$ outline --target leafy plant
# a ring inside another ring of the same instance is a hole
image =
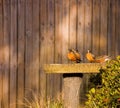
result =
[[[96,75],[92,76],[92,77],[91,81],[93,79],[94,86],[92,86],[92,87],[89,91],[87,95],[88,99],[86,103],[86,107],[95,108],[116,108],[120,107],[120,56],[119,56],[114,60],[112,60],[106,63],[106,66],[104,68],[100,69],[100,73]]]

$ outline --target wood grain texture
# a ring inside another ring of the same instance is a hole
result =
[[[77,37],[77,27],[76,29],[77,25],[77,1],[75,0],[70,0],[70,10],[69,21],[70,19],[69,24],[70,29],[69,32],[69,48],[73,48],[76,49],[76,43],[77,39],[76,41]]]
[[[84,49],[84,43],[85,29],[85,0],[78,0],[78,14],[77,12],[78,16],[78,20],[77,24],[78,28],[77,33],[77,48],[81,55],[81,58],[84,62],[85,57],[84,54],[85,56]]]
[[[108,33],[107,34],[108,29],[108,23],[107,25],[108,19],[108,0],[101,0],[100,14],[100,55],[107,54],[107,42],[108,42],[107,40],[108,38],[107,39]]]
[[[22,108],[23,106],[19,104],[22,103],[23,103],[24,95],[24,90],[25,82],[24,84],[25,80],[24,78],[25,76],[25,70],[24,72],[25,68],[25,61],[24,63],[25,59],[25,54],[24,56],[25,52],[25,1],[21,0],[18,0],[18,19],[19,17],[18,26],[18,69],[17,84],[17,106],[18,108]]]
[[[4,65],[3,80],[3,85],[2,90],[3,88],[3,93],[2,100],[3,98],[2,103],[2,107],[5,108],[9,108],[9,94],[10,96],[9,87],[10,86],[9,83],[10,67],[10,15],[11,17],[10,10],[10,1],[8,0],[4,0],[3,2],[3,6],[4,18],[3,16],[4,20],[4,38],[3,43],[4,47],[3,51],[4,49],[4,62],[3,66]]]
[[[46,53],[47,51],[46,47],[47,48],[46,34],[47,36],[47,4],[46,6],[47,0],[41,0],[40,3],[40,16],[43,16],[41,17],[40,18],[40,54],[39,52],[40,56],[40,68],[39,66],[40,70],[40,90],[41,100],[45,100],[46,98],[46,88],[47,90],[46,85],[46,74],[44,72],[43,68],[42,68],[44,63],[48,62],[47,61],[47,57],[46,59],[47,55]]]
[[[33,12],[32,7],[33,1],[31,0],[26,0],[25,11],[25,22],[26,20],[25,25],[25,78],[26,76],[25,81],[25,97],[29,100],[31,98],[32,92],[32,82],[31,78],[34,76],[32,76],[33,70],[32,64],[33,60],[33,30],[32,32],[33,26],[32,16]]]
[[[55,0],[55,63],[60,63],[62,59],[62,52],[61,54],[62,50],[62,0],[61,1],[57,0]]]
[[[91,5],[93,5],[92,16],[92,53],[93,51],[95,55],[99,55],[100,41],[100,0],[95,1],[97,0],[93,0],[93,4]]]
[[[11,0],[11,29],[10,44],[10,108],[16,108],[16,102],[17,94],[16,96],[17,92],[17,81],[16,83],[17,77],[17,1],[15,0]]]
[[[2,75],[4,71],[3,70],[4,66],[3,68],[4,59],[4,55],[3,57],[4,52],[3,47],[4,47],[3,44],[3,39],[4,39],[3,35],[4,37],[3,32],[3,11],[2,4],[2,0],[0,0],[0,86],[1,90],[0,95],[0,108],[2,108],[2,91],[3,93],[2,88],[2,81],[3,75]]]
[[[109,8],[108,15],[108,54],[112,56],[114,59],[115,55],[115,43],[114,45],[116,36],[115,31],[115,19],[116,15],[115,8],[116,7],[115,4],[116,1],[114,0],[109,0],[108,4]]]
[[[120,29],[119,31],[120,25],[120,10],[119,12],[120,8],[120,1],[118,0],[116,2],[116,43],[115,41],[116,45],[115,43],[116,51],[115,50],[116,54],[115,53],[116,57],[118,55],[120,55],[120,43],[119,45],[120,39]]]
[[[70,4],[69,0],[63,0],[62,14],[62,36],[61,34],[62,40],[62,63],[68,63],[68,61],[66,57],[67,53],[68,53],[69,41],[69,34],[70,30],[69,32],[70,26],[69,25],[69,21],[70,9],[69,11]]]
[[[86,53],[88,49],[91,50],[92,50],[92,0],[85,0],[85,31],[84,44],[84,55]],[[86,63],[86,60],[85,61]]]
[[[34,0],[32,4],[32,10],[33,8],[32,12],[33,11],[32,17],[32,21],[33,25],[32,24],[33,28],[32,27],[33,34],[32,32],[33,36],[32,34],[33,40],[33,45],[32,49],[33,47],[33,51],[32,54],[33,52],[32,59],[33,59],[32,62],[32,71],[33,69],[32,74],[32,76],[35,76],[30,80],[35,80],[31,82],[32,89],[34,93],[36,96],[37,98],[39,95],[39,67],[40,63],[39,65],[40,60],[39,49],[40,45],[39,47],[40,43],[39,42],[40,28],[40,24],[39,26],[40,20],[39,22],[40,16],[40,10],[39,5],[40,1],[38,0]]]

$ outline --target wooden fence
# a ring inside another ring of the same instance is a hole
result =
[[[102,55],[107,54],[115,57],[120,54],[120,0],[0,0],[0,108],[23,108],[19,105],[19,101],[26,97],[26,98],[30,97],[32,93],[38,94],[42,100],[48,97],[55,97],[61,92],[62,88],[62,75],[56,74],[52,75],[50,74],[46,75],[43,70],[43,64],[48,63],[68,63],[66,55],[68,51],[68,48],[77,48],[80,52],[82,56],[83,62],[87,62],[85,58],[85,54],[89,48],[96,55]],[[84,79],[82,88],[84,93],[88,81]]]

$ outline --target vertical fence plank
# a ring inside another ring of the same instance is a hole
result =
[[[25,67],[23,66],[25,65],[24,62],[25,56],[24,58],[25,48],[25,27],[24,29],[25,25],[25,1],[23,0],[18,0],[18,21],[19,19],[18,24],[18,74],[17,81],[18,79],[17,88],[17,106],[18,108],[22,108],[22,106],[24,95],[24,73],[25,75],[24,71]]]
[[[115,48],[116,38],[116,0],[112,0],[112,6],[113,4],[112,13],[112,17],[111,15],[112,19],[112,28],[113,26],[112,31],[112,39],[111,37],[112,43],[112,48],[111,53],[112,51],[111,55],[112,54],[114,58],[115,56],[115,52],[116,52]]]
[[[62,33],[61,35],[62,31],[61,33],[62,25],[61,26],[62,19],[61,21],[62,13],[62,0],[61,1],[57,0],[55,0],[55,63],[61,63],[62,56],[61,51],[62,53],[61,49],[62,51],[62,35],[61,37]]]
[[[68,63],[67,56],[66,56],[68,52],[68,46],[69,42],[68,44],[69,38],[69,7],[70,3],[69,5],[69,0],[63,0],[63,6],[62,10],[63,8],[62,21],[62,62],[64,63]]]
[[[92,39],[91,41],[92,38],[91,33],[92,35],[92,0],[85,0],[85,35],[84,42],[85,40],[84,46],[86,53],[89,48],[91,51],[91,45]]]
[[[38,95],[39,89],[39,0],[34,0],[33,3],[33,20],[32,18],[33,22],[33,53],[32,51],[33,55],[33,59],[32,64],[33,69],[32,76],[35,76],[31,79],[32,81],[32,89],[35,93],[36,97],[40,95]]]
[[[55,63],[61,63],[62,61],[62,6],[63,0],[59,1],[61,0],[55,0]],[[61,78],[60,74],[56,74],[55,76],[54,74],[54,79],[52,80],[54,80],[53,84],[54,86],[53,90],[54,94],[54,97],[56,97],[56,94],[60,92],[61,86]]]
[[[3,50],[4,52],[3,47],[3,38],[4,40],[3,33],[3,10],[2,5],[3,7],[2,2],[2,0],[0,0],[0,90],[1,88],[0,97],[0,108],[2,108],[2,79],[3,75],[2,77],[3,71]]]
[[[119,18],[118,23],[118,28],[117,26],[118,32],[118,44],[117,42],[118,45],[118,49],[117,47],[118,53],[116,54],[120,55],[120,43],[119,45],[120,39],[120,29],[119,31],[120,25],[120,0],[118,0],[118,11],[119,9],[118,14],[118,20]]]
[[[44,72],[42,67],[44,63],[45,65],[46,62],[46,50],[47,44],[46,40],[47,30],[46,32],[47,28],[47,21],[46,23],[47,19],[47,14],[46,5],[47,1],[45,0],[41,0],[40,3],[40,17],[41,15],[40,20],[40,90],[41,100],[45,100],[46,98],[46,74]]]
[[[107,5],[109,5],[108,18],[108,54],[112,56],[113,57],[115,57],[115,43],[114,45],[115,41],[115,37],[116,39],[115,32],[115,2],[117,1],[113,0],[109,0],[109,4]]]
[[[120,55],[120,43],[119,45],[120,39],[120,29],[119,31],[120,25],[120,10],[119,12],[120,8],[120,0],[117,0],[116,3],[116,43],[115,41],[116,45],[115,43],[116,52],[116,56],[119,55]]]
[[[10,108],[16,108],[16,87],[17,73],[17,1],[15,0],[11,0],[11,30],[10,45]]]
[[[47,16],[48,14],[47,19],[47,45],[48,43],[47,50],[47,63],[50,63],[48,64],[53,63],[54,63],[54,38],[55,32],[54,34],[55,26],[54,20],[55,21],[54,17],[55,19],[54,15],[54,11],[55,5],[54,4],[54,0],[48,0],[47,5],[47,12],[48,12]],[[49,75],[51,74],[47,75],[47,98],[49,99],[50,98],[51,99],[54,93],[53,90],[54,86],[53,88],[53,77],[54,79],[53,75]]]
[[[108,26],[107,24],[108,18],[108,13],[107,15],[108,9],[108,0],[101,0],[101,4],[100,17],[100,55],[107,54],[107,31],[108,29],[107,30]]]
[[[2,98],[3,96],[2,100],[3,98],[2,103],[3,108],[9,108],[9,78],[10,66],[9,62],[10,64],[9,58],[10,60],[10,1],[8,0],[3,0],[3,5],[4,19],[4,38],[3,42],[4,46],[4,62],[3,66],[4,65],[3,80],[3,94]]]
[[[95,55],[99,55],[99,46],[100,48],[99,44],[100,46],[99,42],[100,38],[99,40],[100,36],[99,34],[100,32],[100,27],[99,29],[100,25],[100,18],[99,20],[100,16],[100,0],[93,0],[93,8],[92,12],[93,10],[92,19],[93,17],[92,22],[92,53],[93,51]]]
[[[85,3],[85,1],[83,0],[78,0],[78,14],[77,12],[78,16],[78,20],[77,27],[78,25],[77,38],[77,47],[80,52],[81,56],[82,56],[82,60],[86,59],[85,58],[83,51],[84,51],[84,38],[85,24],[84,26],[85,20],[85,11],[84,13],[85,9],[85,5],[84,7]]]
[[[33,58],[32,60],[33,48],[33,42],[32,38],[33,40],[32,27],[32,13],[33,15],[32,6],[32,2],[33,4],[32,0],[26,0],[26,11],[25,18],[26,24],[25,28],[26,26],[25,31],[25,36],[26,40],[25,51],[25,97],[29,99],[28,100],[30,99],[32,94],[31,83],[32,82],[31,78],[33,77],[32,74],[33,70],[32,69],[32,64]]]
[[[77,23],[77,1],[75,0],[70,0],[70,23],[69,21],[70,25],[69,24],[70,28],[70,32],[69,30],[70,35],[69,36],[69,42],[70,40],[69,45],[70,48],[75,48],[76,50],[76,39],[77,33],[76,35],[77,31],[77,27],[76,29],[77,25],[76,27]]]

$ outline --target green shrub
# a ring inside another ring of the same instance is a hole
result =
[[[89,91],[87,95],[88,99],[86,103],[86,107],[95,108],[119,108],[120,106],[120,56],[119,56],[114,60],[112,60],[106,63],[106,66],[104,68],[100,69],[100,73],[96,75],[93,75],[91,79],[92,80],[93,80],[94,85],[92,85],[92,87]]]

